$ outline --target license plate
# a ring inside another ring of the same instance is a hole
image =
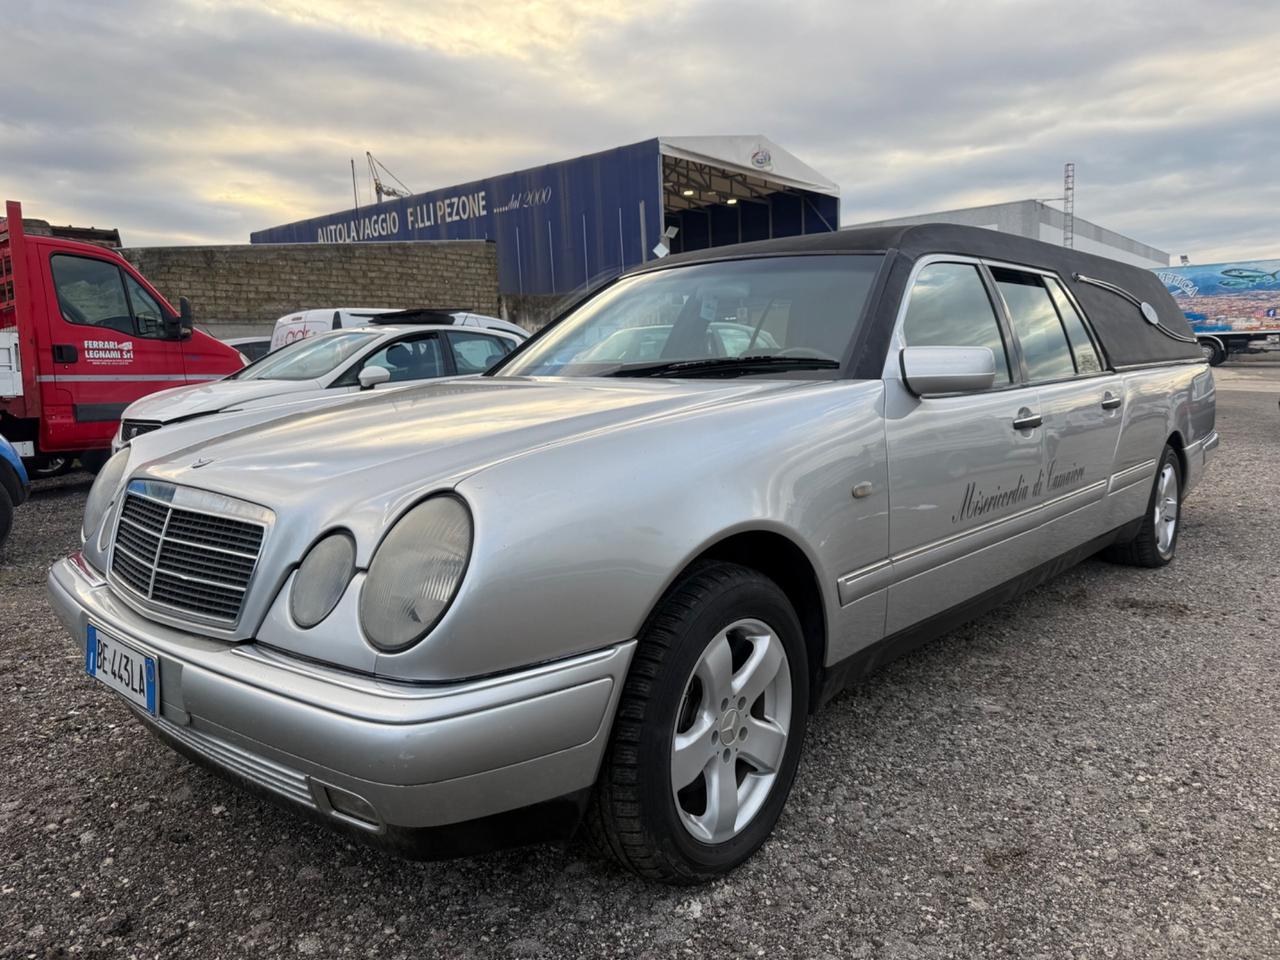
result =
[[[105,633],[92,625],[88,625],[85,664],[87,673],[153,716],[157,714],[158,699],[158,672],[156,659]]]

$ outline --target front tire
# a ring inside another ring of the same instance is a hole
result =
[[[1151,568],[1165,567],[1174,558],[1180,526],[1182,494],[1182,472],[1177,452],[1167,444],[1160,459],[1144,519],[1138,533],[1132,541],[1112,546],[1105,555],[1108,560],[1129,565]]]
[[[750,857],[768,838],[783,808],[795,776],[805,732],[809,700],[807,655],[801,627],[792,606],[778,586],[755,570],[718,561],[701,566],[672,588],[642,629],[586,823],[593,841],[622,865],[645,878],[676,884],[696,884],[726,873]]]

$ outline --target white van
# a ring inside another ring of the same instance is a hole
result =
[[[477,328],[509,334],[522,341],[529,336],[528,332],[516,324],[502,319],[465,310],[349,307],[311,309],[285,315],[276,321],[271,340],[271,351],[298,340],[306,339],[319,333],[349,327],[366,326],[372,323],[422,323]]]

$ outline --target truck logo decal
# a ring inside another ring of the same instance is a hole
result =
[[[98,365],[120,365],[132,363],[134,359],[134,345],[132,341],[86,340],[83,345],[84,349],[83,355],[86,361]]]

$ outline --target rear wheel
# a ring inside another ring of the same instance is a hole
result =
[[[623,865],[644,877],[671,883],[698,883],[730,871],[753,854],[768,838],[784,806],[798,764],[808,711],[808,676],[806,652],[799,622],[784,593],[771,581],[753,570],[732,564],[714,563],[699,568],[670,592],[642,631],[586,824],[595,842]]]
[[[1182,478],[1180,462],[1176,451],[1167,444],[1158,465],[1146,513],[1138,533],[1132,541],[1110,547],[1106,554],[1107,559],[1130,565],[1154,568],[1166,565],[1173,559],[1176,548],[1180,522]]]

